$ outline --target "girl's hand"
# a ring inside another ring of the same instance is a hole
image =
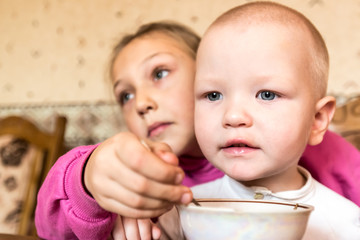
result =
[[[147,141],[147,147],[133,134],[128,132],[124,132],[118,134],[113,137],[108,139],[98,146],[90,157],[86,165],[84,173],[84,181],[85,187],[101,207],[108,211],[113,212],[125,217],[134,218],[147,218],[156,217],[167,211],[176,203],[188,204],[192,198],[192,194],[189,188],[181,185],[184,174],[183,170],[178,166],[178,159],[171,151],[170,147],[166,144]]]
[[[122,217],[118,215],[115,225],[112,232],[112,238],[115,240],[127,240],[125,239],[143,240],[160,239],[161,234],[161,230],[149,219],[137,219]]]

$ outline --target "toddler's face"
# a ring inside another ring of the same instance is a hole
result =
[[[308,62],[309,55],[306,44],[299,34],[290,33],[283,28],[268,25],[263,27],[259,26],[253,26],[243,29],[226,26],[214,28],[205,36],[199,49],[197,60],[197,69],[195,85],[195,131],[200,146],[205,156],[215,165],[232,177],[243,182],[265,179],[271,183],[271,179],[286,179],[291,171],[296,171],[296,165],[307,143],[315,113],[315,100],[312,93]]]
[[[112,74],[115,94],[122,107],[122,110],[128,129],[141,138],[148,138],[152,140],[164,142],[170,145],[176,155],[185,154],[190,154],[196,152],[196,154],[201,154],[195,138],[193,122],[194,102],[193,91],[193,87],[195,72],[195,60],[190,57],[185,50],[184,46],[172,38],[160,33],[153,33],[150,35],[136,39],[131,42],[120,52],[115,61]]]

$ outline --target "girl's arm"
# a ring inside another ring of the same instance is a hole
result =
[[[84,146],[78,147],[70,151],[58,159],[48,174],[38,194],[38,199],[35,216],[35,222],[38,234],[41,238],[48,239],[107,239],[111,232],[117,215],[104,210],[97,204],[95,200],[88,195],[83,188],[82,183],[82,177],[83,167],[89,156],[97,146],[93,146]]]
[[[106,239],[111,233],[117,214],[130,218],[142,218],[158,216],[172,206],[174,202],[180,202],[187,203],[191,201],[192,197],[190,189],[180,184],[185,173],[177,166],[177,158],[165,146],[149,142],[151,151],[147,150],[137,137],[130,133],[120,133],[96,146],[87,146],[75,148],[60,158],[53,166],[45,180],[38,194],[38,200],[35,219],[38,235],[43,238],[50,239],[71,239],[75,238],[88,239]]]

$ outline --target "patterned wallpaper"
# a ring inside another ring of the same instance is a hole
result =
[[[134,30],[139,24],[155,20],[168,19],[177,20],[194,28],[198,33],[202,34],[206,28],[218,15],[232,7],[248,1],[234,0],[115,0],[0,0],[0,105],[17,103],[72,102],[87,102],[112,101],[112,93],[109,85],[106,81],[106,68],[110,51],[116,40],[123,34]],[[360,94],[360,0],[285,0],[279,1],[300,11],[310,18],[320,30],[327,42],[331,57],[331,66],[329,92],[338,95],[351,95]]]

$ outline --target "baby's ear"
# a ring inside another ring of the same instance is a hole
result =
[[[312,128],[308,142],[309,145],[316,145],[322,142],[324,134],[325,134],[332,119],[335,111],[336,105],[336,101],[334,97],[330,96],[326,96],[318,101],[316,104],[316,112],[312,126]]]

